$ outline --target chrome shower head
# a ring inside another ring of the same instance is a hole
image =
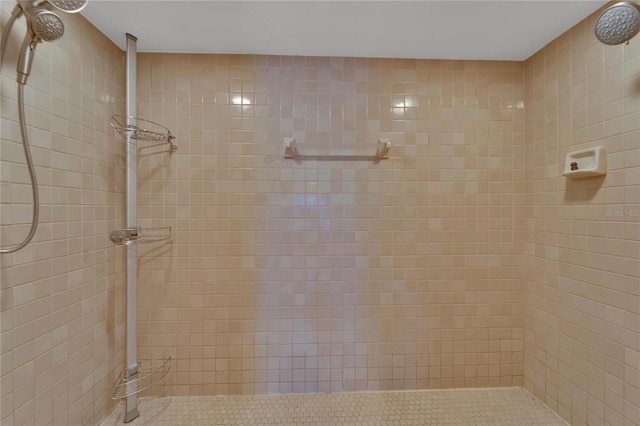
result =
[[[603,43],[609,45],[618,45],[627,42],[640,32],[640,6],[631,2],[619,2],[604,10],[597,19],[595,27],[595,36]]]
[[[88,0],[47,0],[47,3],[60,11],[68,13],[76,13],[81,11],[86,5]]]
[[[38,10],[30,17],[29,22],[34,34],[41,40],[49,42],[60,38],[64,32],[64,25],[62,20],[55,13],[45,10]]]
[[[37,44],[42,41],[52,41],[61,37],[64,32],[64,25],[62,20],[54,13],[45,9],[30,8],[24,11],[27,21],[27,29],[17,63],[17,79],[18,83],[24,85],[30,73],[34,55]]]

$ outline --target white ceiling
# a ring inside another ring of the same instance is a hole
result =
[[[283,1],[220,1],[90,0],[82,14],[121,48],[125,49],[125,32],[138,37],[137,50],[141,52],[228,53],[327,56],[499,60],[524,60],[607,2],[602,0],[527,1],[523,0],[488,1],[484,0],[344,1],[315,0]]]

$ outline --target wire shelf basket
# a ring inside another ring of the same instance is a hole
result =
[[[163,378],[170,369],[171,357],[154,362],[149,360],[149,365],[145,366],[143,362],[138,362],[136,371],[131,375],[130,369],[124,370],[119,376],[115,384],[111,398],[115,400],[124,398],[142,392]]]
[[[113,115],[110,120],[110,125],[123,136],[140,141],[143,141],[154,145],[161,144],[169,144],[173,152],[177,148],[173,143],[175,136],[172,135],[170,130],[159,124],[151,121],[136,117],[120,115]],[[135,122],[138,125],[127,124],[128,120]]]
[[[171,238],[171,227],[153,228],[140,228],[141,232],[138,238],[138,243],[152,243],[167,240]]]
[[[171,239],[171,227],[151,228],[133,227],[112,231],[110,235],[110,238],[113,243],[119,245],[127,245],[135,242],[144,244],[149,243],[153,243]]]

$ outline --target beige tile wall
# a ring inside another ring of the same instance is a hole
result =
[[[140,160],[139,215],[148,226],[173,226],[173,243],[142,248],[139,294],[140,357],[174,357],[173,368],[156,394],[233,394],[522,385],[524,349],[523,289],[517,259],[522,250],[520,229],[524,200],[524,84],[523,63],[224,55],[139,54],[138,73],[139,114],[170,127],[177,136],[178,151],[172,155],[153,148]],[[390,138],[394,145],[389,160],[372,161],[378,138]],[[282,137],[294,137],[304,158],[296,160],[283,158]]]
[[[123,266],[121,253],[108,241],[108,232],[123,225],[124,181],[124,145],[109,126],[109,117],[117,111],[122,113],[124,104],[124,70],[123,53],[79,15],[64,15],[65,35],[56,42],[38,45],[31,75],[26,88],[26,114],[41,198],[40,223],[33,242],[16,254],[0,254],[0,425],[93,424],[100,421],[113,406],[109,391],[123,364]],[[0,214],[0,240],[3,247],[22,241],[28,230],[31,217],[31,195],[17,120],[16,57],[26,28],[22,18],[13,29],[1,74]],[[2,0],[2,25],[6,23],[14,3]]]
[[[595,15],[565,34],[525,62],[526,143],[525,286],[526,349],[524,386],[574,425],[606,425],[640,424],[640,39],[636,38],[629,45],[603,46],[593,35]],[[606,176],[569,181],[561,176],[566,152],[600,145],[607,147],[609,171]]]
[[[139,309],[139,358],[174,357],[173,368],[155,394],[225,394],[522,385],[530,390],[574,424],[640,424],[640,290],[640,154],[639,43],[607,48],[594,41],[592,16],[524,63],[257,56],[146,54],[139,55],[139,114],[168,126],[176,134],[179,150],[172,155],[155,146],[140,149],[139,215],[142,226],[173,226],[172,243],[140,246]],[[0,422],[4,424],[95,423],[110,409],[109,389],[123,363],[123,251],[107,242],[108,231],[123,226],[124,145],[108,126],[108,117],[123,110],[123,53],[79,16],[64,15],[67,35],[55,43],[40,45],[27,91],[27,113],[42,195],[42,221],[34,242],[18,254],[1,256]],[[12,70],[21,32],[15,31],[2,73],[2,245],[19,240],[24,233],[30,212],[26,174],[22,162]],[[606,177],[567,182],[559,176],[566,151],[606,144],[610,169]],[[305,159],[283,159],[281,138],[294,136]],[[390,160],[371,160],[378,138],[390,138],[394,144]],[[2,2],[2,21],[8,18],[8,2]]]

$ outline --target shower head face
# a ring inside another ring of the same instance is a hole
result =
[[[70,13],[76,13],[81,11],[87,5],[87,0],[47,0],[48,3],[55,8],[63,12]]]
[[[604,10],[598,18],[595,27],[595,36],[603,43],[609,45],[618,45],[628,41],[640,32],[640,6],[629,2],[619,2]]]
[[[30,21],[31,27],[35,35],[40,39],[47,42],[56,40],[62,36],[64,32],[64,26],[63,22],[55,13],[45,10],[40,10],[30,17]]]

